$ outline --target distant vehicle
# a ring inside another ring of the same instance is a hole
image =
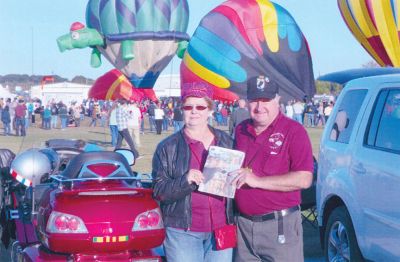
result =
[[[327,261],[398,261],[400,257],[400,164],[400,74],[368,77],[350,81],[345,87],[339,97],[321,138],[318,166],[317,195],[317,211],[322,243]]]

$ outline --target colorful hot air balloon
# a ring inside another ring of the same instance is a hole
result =
[[[86,27],[79,23],[75,23],[71,26],[70,33],[57,39],[60,51],[75,48],[93,47],[91,63],[95,67],[101,64],[100,53],[129,79],[135,88],[152,88],[159,75],[176,53],[181,56],[189,38],[186,32],[188,22],[189,12],[187,0],[89,0],[86,12]]]
[[[89,90],[88,97],[100,100],[111,100],[124,99],[129,100],[140,101],[145,98],[148,98],[154,101],[158,100],[153,89],[141,89],[133,88],[129,80],[121,72],[116,69],[113,69],[97,79],[93,85]]]
[[[220,88],[214,87],[213,96],[213,100],[217,100],[221,102],[223,102],[232,103],[236,101],[240,98],[237,94],[230,91],[226,89],[222,89]]]
[[[305,95],[312,96],[315,92],[315,87],[310,52],[305,38],[291,15],[282,7],[267,0],[230,0],[221,4],[203,18],[190,41],[181,64],[181,79],[183,83],[198,81],[203,81],[215,87],[225,89],[235,93],[242,97],[246,97],[247,79],[261,75],[265,75],[279,82],[281,95],[286,100],[294,98],[302,99]]]
[[[380,66],[389,66],[400,67],[400,21],[399,17],[400,11],[400,0],[338,0],[339,9],[346,24],[354,36],[366,50],[376,61]]]

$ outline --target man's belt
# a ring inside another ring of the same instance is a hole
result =
[[[240,212],[240,216],[245,218],[254,222],[261,222],[274,219],[277,218],[286,216],[299,210],[300,209],[299,206],[295,206],[290,208],[289,208],[278,211],[276,211],[269,213],[261,215],[248,215],[241,213]]]

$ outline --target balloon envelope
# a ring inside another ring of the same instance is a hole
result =
[[[228,90],[215,87],[214,86],[213,99],[214,100],[218,100],[218,101],[231,103],[236,101],[239,100],[240,97],[236,94]]]
[[[152,88],[162,70],[163,70],[173,57],[178,47],[178,42],[190,39],[186,32],[188,22],[189,12],[187,0],[105,0],[101,1],[95,0],[89,0],[86,13],[87,27],[96,29],[105,39],[105,46],[96,46],[101,53],[119,70],[129,79],[134,87],[139,88]],[[127,50],[132,51],[133,59],[124,59],[122,54]]]
[[[116,68],[107,73],[97,79],[93,85],[90,89],[88,94],[89,98],[92,98],[100,100],[113,100],[122,99],[138,101],[148,98],[154,101],[158,99],[156,96],[153,89],[137,89],[133,88],[129,80],[120,72]]]
[[[228,89],[223,89],[218,87],[214,85],[211,85],[213,89],[213,100],[217,100],[223,102],[228,102],[230,103],[239,100],[240,97],[235,93]],[[181,65],[181,70],[180,74],[181,82],[182,83],[197,81],[202,81],[191,71],[188,68]]]
[[[338,0],[338,5],[343,18],[348,27],[354,36],[371,56],[375,59],[378,64],[382,66],[391,66],[400,67],[400,38],[399,40],[400,24],[399,16],[400,8],[400,0],[342,0]]]
[[[203,18],[190,41],[181,65],[181,78],[183,83],[198,81],[203,81],[215,87],[225,89],[235,93],[241,97],[246,97],[247,89],[247,79],[261,75],[264,75],[278,82],[280,87],[279,93],[286,100],[294,98],[302,99],[305,95],[312,96],[315,92],[315,87],[310,54],[306,40],[293,18],[284,8],[267,0],[263,1],[251,0],[246,1],[238,0],[231,0],[225,2],[213,10]]]

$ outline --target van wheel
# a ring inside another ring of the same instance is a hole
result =
[[[324,242],[325,250],[324,250],[326,261],[364,261],[359,248],[350,216],[347,210],[344,206],[340,206],[333,210],[329,217],[324,237]]]

